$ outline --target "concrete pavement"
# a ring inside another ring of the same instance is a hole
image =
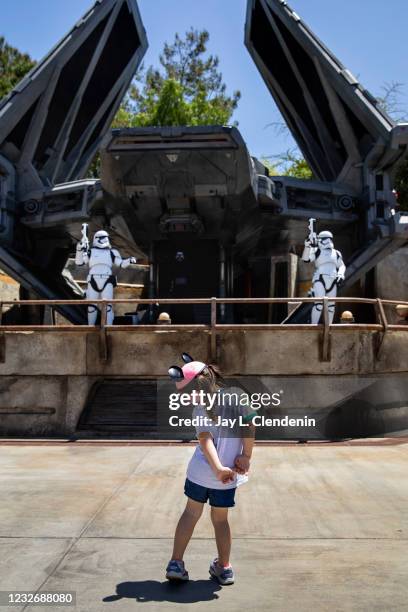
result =
[[[76,591],[76,610],[83,612],[141,610],[147,612],[165,609],[238,611],[243,609],[305,612],[336,611],[408,610],[408,443],[385,444],[380,441],[372,445],[290,445],[256,446],[250,481],[237,494],[237,507],[230,513],[234,539],[232,559],[238,579],[234,586],[222,588],[208,578],[208,564],[216,554],[208,513],[201,519],[186,557],[191,583],[174,587],[164,580],[164,570],[170,554],[174,527],[185,503],[182,491],[186,464],[193,450],[191,446],[72,444],[48,445],[0,445],[0,590]]]

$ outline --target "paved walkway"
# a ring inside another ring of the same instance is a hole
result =
[[[382,443],[364,446],[305,445],[256,447],[251,481],[239,491],[237,507],[231,512],[234,537],[233,561],[237,577],[236,585],[222,588],[208,578],[208,564],[216,554],[207,512],[185,557],[192,581],[175,588],[164,580],[164,570],[170,553],[174,528],[184,504],[182,489],[186,463],[193,449],[188,447],[101,445],[0,445],[0,590],[76,591],[78,612],[102,611],[211,610],[226,612],[249,609],[297,612],[344,611],[408,611],[408,443],[388,445]]]

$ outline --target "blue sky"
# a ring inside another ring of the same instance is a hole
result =
[[[239,127],[252,153],[258,156],[278,154],[292,145],[291,138],[277,135],[269,123],[279,120],[279,114],[243,43],[246,0],[139,0],[139,5],[149,41],[149,49],[145,57],[145,64],[156,64],[165,39],[171,41],[176,31],[182,33],[191,26],[208,29],[210,33],[210,51],[220,56],[220,67],[229,90],[241,89],[242,99],[234,118],[239,121]],[[408,109],[408,48],[406,0],[290,0],[289,4],[336,55],[361,81],[375,95],[380,95],[384,82],[398,81],[404,83],[402,103]],[[92,4],[92,0],[1,0],[0,35],[4,35],[7,41],[39,60],[72,26]]]

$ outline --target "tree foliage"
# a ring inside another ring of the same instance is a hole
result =
[[[219,66],[219,60],[217,56],[207,54],[207,45],[210,34],[205,30],[199,31],[192,28],[182,37],[177,33],[172,44],[166,43],[159,58],[160,68],[149,67],[146,71],[142,68],[138,73],[113,124],[131,127],[140,126],[186,126],[228,124],[238,104],[241,94],[237,90],[229,97]]]
[[[379,105],[387,114],[391,116],[394,121],[399,122],[408,122],[408,112],[402,101],[404,84],[396,81],[384,83],[381,89],[382,93],[377,99]]]
[[[270,175],[281,176],[289,176],[305,180],[309,180],[313,179],[313,174],[311,169],[306,160],[301,156],[296,148],[293,148],[274,156],[261,158],[262,163],[268,168]]]
[[[403,97],[403,83],[393,81],[393,82],[384,84],[382,88],[382,94],[378,99],[379,104],[382,109],[391,116],[394,121],[399,122],[408,122],[408,112],[402,101]],[[398,195],[398,204],[402,210],[408,210],[408,157],[406,157],[397,168],[394,180],[395,188]]]
[[[25,75],[35,64],[35,63],[28,54],[21,53],[20,51],[7,43],[4,37],[0,37],[0,99],[7,95],[19,82]]]
[[[408,158],[405,159],[399,166],[396,173],[395,180],[395,188],[397,192],[398,196],[398,203],[401,209],[408,212]]]
[[[274,163],[272,162],[270,157],[268,157],[262,156],[260,160],[262,164],[266,167],[271,177],[280,175],[280,172],[278,166]]]

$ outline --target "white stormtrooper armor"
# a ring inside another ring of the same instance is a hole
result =
[[[136,263],[136,259],[132,257],[125,259],[122,258],[117,250],[111,248],[109,237],[107,231],[99,231],[94,234],[92,248],[88,247],[86,236],[77,244],[75,262],[78,266],[89,265],[89,273],[87,279],[88,284],[86,294],[87,300],[98,299],[108,300],[113,299],[114,288],[117,284],[116,278],[112,272],[113,265],[123,268],[127,268],[131,264]],[[88,306],[88,325],[95,325],[98,312],[97,306]],[[107,325],[113,325],[114,313],[112,303],[107,306]]]
[[[316,242],[310,236],[305,242],[305,246],[302,256],[302,260],[306,262],[314,262],[315,266],[315,272],[312,279],[313,297],[337,297],[337,285],[345,278],[346,267],[343,261],[341,253],[334,248],[332,232],[324,231],[318,234]],[[323,303],[318,303],[313,306],[312,313],[312,324],[318,324],[323,310]],[[328,305],[330,325],[333,321],[335,308],[335,302],[329,302]]]

